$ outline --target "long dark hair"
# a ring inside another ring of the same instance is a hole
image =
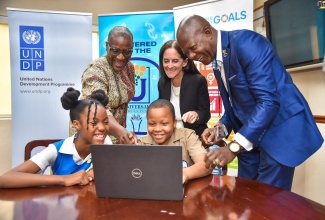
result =
[[[163,57],[166,50],[170,48],[174,48],[180,55],[183,60],[184,58],[184,60],[188,58],[182,50],[177,41],[175,40],[171,40],[164,43],[164,44],[161,48],[159,54],[159,69],[160,77],[165,80],[167,80],[169,79],[166,74],[163,67]],[[189,59],[187,65],[184,67],[183,68],[184,74],[200,74],[200,73],[196,67],[196,66],[193,61]]]

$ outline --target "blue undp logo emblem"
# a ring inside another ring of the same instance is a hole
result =
[[[20,42],[20,70],[23,71],[44,71],[44,38],[43,27],[29,26],[20,26],[19,28]]]

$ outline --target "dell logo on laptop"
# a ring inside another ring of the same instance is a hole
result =
[[[140,169],[136,168],[132,170],[132,176],[135,178],[140,178],[142,175],[142,171]]]

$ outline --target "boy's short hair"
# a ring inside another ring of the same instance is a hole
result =
[[[148,119],[148,112],[152,109],[161,108],[165,107],[169,108],[171,114],[172,114],[173,119],[174,121],[176,117],[175,114],[175,110],[173,105],[169,100],[163,99],[159,99],[154,101],[149,105],[149,106],[147,110],[146,116]]]

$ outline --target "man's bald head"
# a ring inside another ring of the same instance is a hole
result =
[[[177,39],[182,36],[190,35],[194,34],[198,34],[203,28],[211,26],[207,20],[200,16],[196,15],[191,15],[186,17],[185,17],[180,23],[178,27],[176,37],[177,35]]]
[[[182,49],[189,59],[199,61],[206,65],[210,64],[216,56],[217,34],[217,30],[212,27],[209,22],[202,17],[197,15],[191,15],[184,18],[180,23],[176,33],[177,41],[179,45]]]

